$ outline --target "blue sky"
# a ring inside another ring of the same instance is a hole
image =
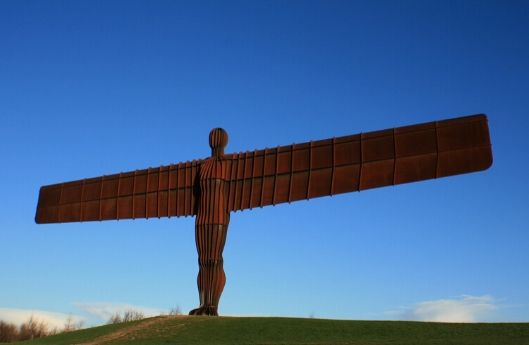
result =
[[[198,270],[192,218],[37,225],[33,222],[39,186],[209,156],[207,137],[211,127],[223,126],[230,134],[228,153],[326,138],[477,113],[488,113],[494,157],[494,166],[484,172],[233,213],[224,255],[227,283],[219,308],[224,315],[265,315],[360,319],[404,319],[454,321],[529,321],[529,190],[528,173],[529,87],[529,3],[522,1],[291,1],[191,2],[163,1],[1,1],[0,6],[0,191],[0,318],[26,317],[27,312],[60,319],[69,314],[93,324],[104,321],[108,313],[131,305],[151,313],[179,306],[186,312],[197,305],[196,275]]]

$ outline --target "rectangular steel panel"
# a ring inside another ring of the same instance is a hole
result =
[[[492,153],[486,115],[479,114],[470,116],[340,137],[236,154],[227,154],[228,197],[227,208],[232,211],[335,194],[441,177],[487,169],[492,163]],[[36,215],[36,223],[47,223],[193,215],[196,211],[195,191],[201,160],[156,168],[152,168],[41,187]]]
[[[264,159],[264,169],[252,171],[252,177],[244,174],[245,179],[264,179],[264,184],[258,182],[260,190],[252,193],[263,193],[258,203],[253,201],[251,207],[262,206],[366,189],[411,182],[487,169],[492,163],[492,154],[486,116],[480,114],[435,122],[431,122],[341,137],[279,147],[271,150],[255,150],[255,155]],[[243,177],[239,171],[231,180],[230,185],[238,185]],[[235,199],[229,210],[240,210],[246,207]],[[228,155],[235,165],[241,158],[236,155]],[[279,151],[279,160],[275,155]],[[288,161],[293,156],[294,162]],[[239,194],[232,197],[241,198]]]
[[[198,171],[199,160],[165,167],[147,169],[69,182],[41,187],[35,220],[39,223],[53,223],[137,218],[171,216],[179,216],[194,215],[194,201],[193,185],[195,176]]]

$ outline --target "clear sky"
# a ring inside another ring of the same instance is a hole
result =
[[[30,312],[57,318],[70,314],[89,323],[103,322],[110,311],[133,306],[153,313],[179,306],[186,312],[198,305],[196,275],[198,271],[193,218],[183,218],[35,225],[34,218],[39,186],[206,157],[210,154],[207,139],[210,129],[221,125],[230,135],[227,153],[344,135],[478,113],[488,114],[494,158],[493,166],[484,172],[233,213],[224,255],[227,280],[219,311],[225,315],[264,315],[359,319],[405,319],[455,321],[529,321],[529,142],[529,3],[525,1],[209,1],[0,1],[0,264],[0,318],[15,318]]]

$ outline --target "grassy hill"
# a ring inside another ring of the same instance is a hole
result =
[[[167,316],[146,319],[134,322],[96,327],[15,344],[41,345],[50,344],[56,345],[77,344],[89,345],[104,344],[130,344],[135,345],[178,344],[192,345],[196,344],[221,345],[247,344],[320,344],[397,345],[443,345],[468,344],[529,345],[529,323],[494,323],[460,324],[393,321],[359,321],[289,318],[237,317],[210,317]]]

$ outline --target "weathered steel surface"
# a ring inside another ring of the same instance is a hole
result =
[[[223,259],[222,254],[226,239],[230,215],[227,207],[228,177],[227,169],[228,163],[223,157],[223,150],[228,138],[227,134],[222,128],[213,129],[210,135],[210,146],[212,150],[212,157],[205,160],[201,166],[199,176],[200,195],[195,222],[195,237],[199,260],[199,272],[197,280],[200,300],[200,306],[189,313],[193,315],[218,315],[217,311],[219,300],[225,284],[226,279],[223,267]]]
[[[201,305],[190,313],[197,315],[218,315],[218,304],[226,281],[222,256],[231,212],[306,199],[442,177],[487,169],[492,163],[492,152],[486,116],[481,114],[452,119],[390,129],[242,153],[224,154],[228,139],[227,133],[219,127],[211,131],[209,139],[212,154],[210,158],[161,167],[46,186],[41,188],[35,219],[37,223],[51,223],[196,215],[195,231],[200,270],[197,280]]]
[[[193,161],[173,165],[134,171],[41,187],[36,217],[36,223],[53,223],[110,220],[161,217],[182,216],[190,216],[195,214],[195,193],[196,175],[202,161]]]
[[[396,128],[279,147],[231,155],[229,205],[231,211],[247,209],[306,199],[442,177],[487,169],[492,164],[492,155],[486,115],[476,115],[460,118]]]

